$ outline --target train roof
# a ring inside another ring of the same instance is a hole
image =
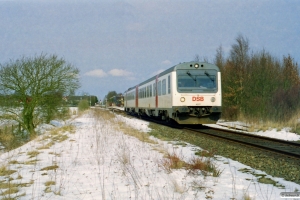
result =
[[[210,63],[204,62],[199,62],[194,61],[190,62],[186,62],[178,64],[150,78],[145,81],[141,82],[141,83],[136,85],[136,86],[128,88],[125,92],[126,92],[133,89],[137,86],[142,85],[151,81],[155,80],[157,76],[160,77],[173,71],[175,71],[179,69],[191,69],[189,68],[194,67],[195,64],[199,64],[199,69],[213,69],[217,71],[220,71],[218,67],[215,65]]]

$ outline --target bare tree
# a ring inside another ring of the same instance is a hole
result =
[[[201,59],[199,55],[197,53],[194,57],[194,61],[199,62],[201,62]],[[208,58],[206,57],[202,57],[203,62],[207,62],[208,64]]]
[[[236,100],[237,104],[241,105],[240,110],[244,109],[243,108],[244,89],[245,85],[245,77],[247,66],[249,62],[250,57],[249,56],[249,43],[248,39],[243,37],[242,35],[238,35],[236,39],[237,43],[232,45],[232,48],[230,52],[230,61],[235,71],[234,75],[233,73],[233,77],[235,84],[234,89],[235,87],[236,95]]]
[[[249,59],[249,42],[247,38],[244,38],[241,34],[237,36],[236,41],[237,43],[232,45],[232,48],[230,52],[230,56],[231,60],[236,66],[236,68],[245,68],[248,63]]]
[[[200,57],[197,53],[194,57],[194,61],[199,62],[200,61]]]
[[[48,102],[58,101],[62,101],[61,96],[71,91],[73,91],[79,87],[79,82],[78,78],[79,70],[75,68],[70,64],[66,63],[65,59],[60,59],[55,55],[48,56],[43,54],[40,55],[33,58],[22,57],[22,59],[12,60],[8,63],[1,65],[0,72],[0,91],[6,98],[10,98],[10,106],[6,105],[6,117],[17,121],[23,128],[29,132],[30,136],[34,136],[36,134],[34,130],[37,124],[34,121],[37,109],[42,112],[48,109],[41,109]],[[59,102],[51,104],[52,108],[59,106]],[[15,108],[21,108],[21,114],[18,110]]]
[[[215,63],[221,70],[222,72],[223,67],[225,64],[224,52],[223,51],[222,45],[220,45],[216,51]]]

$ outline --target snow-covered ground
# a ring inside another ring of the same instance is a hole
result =
[[[265,131],[251,132],[247,132],[248,133],[262,136],[274,138],[291,141],[299,141],[300,139],[300,135],[290,132],[291,128],[287,127],[281,130],[273,129],[275,128]],[[226,129],[231,129],[240,130],[238,131],[246,132],[247,129],[248,128],[246,124],[241,122],[225,122],[221,121],[216,124],[206,125],[208,126]]]
[[[266,174],[261,171],[257,171],[236,161],[222,157],[216,156],[214,164],[223,171],[219,177],[204,176],[200,173],[195,175],[183,169],[167,171],[161,166],[163,158],[163,152],[175,152],[188,162],[200,148],[192,145],[179,146],[174,143],[162,141],[154,138],[155,144],[146,143],[125,134],[115,125],[125,123],[135,129],[146,132],[150,130],[146,121],[118,116],[112,121],[96,119],[90,112],[69,121],[65,124],[53,121],[53,125],[62,127],[69,124],[76,126],[76,131],[61,133],[69,138],[63,141],[56,141],[52,146],[45,148],[54,139],[47,131],[36,139],[17,149],[0,155],[1,169],[4,165],[7,170],[16,170],[10,175],[0,176],[0,183],[8,182],[12,184],[18,184],[19,192],[11,196],[19,196],[18,199],[119,199],[199,199],[246,199],[247,195],[255,200],[280,199],[280,192],[292,192],[300,189],[300,185],[276,177],[266,176],[278,182],[284,189],[268,184],[258,183],[256,177],[250,173],[244,173],[237,170],[247,168],[248,170],[257,174]],[[6,191],[0,188],[0,194]],[[289,138],[290,133],[286,133],[286,137]]]

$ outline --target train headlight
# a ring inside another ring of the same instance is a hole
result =
[[[185,102],[185,97],[181,97],[180,100],[181,102]]]
[[[195,68],[199,68],[199,64],[195,64],[194,66]]]
[[[215,102],[216,98],[215,100],[215,97],[211,97],[211,102]]]

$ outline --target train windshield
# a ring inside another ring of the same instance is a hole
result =
[[[187,92],[198,93],[204,92],[206,93],[210,93],[217,92],[217,71],[215,70],[198,70],[193,69],[189,70],[177,70],[177,88],[178,92],[189,93]]]

